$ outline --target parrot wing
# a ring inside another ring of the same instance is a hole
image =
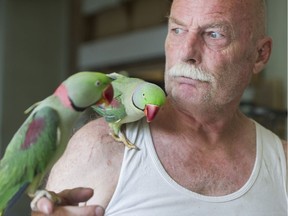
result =
[[[30,114],[30,115],[13,137],[7,148],[4,156],[0,163],[0,212],[4,210],[8,205],[12,205],[10,202],[20,196],[19,192],[23,193],[25,188],[29,186],[38,176],[42,176],[51,160],[57,149],[57,144],[58,140],[57,135],[57,130],[59,123],[59,115],[55,110],[49,107],[44,107]],[[35,186],[39,187],[39,182]]]

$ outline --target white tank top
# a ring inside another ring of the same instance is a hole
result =
[[[106,210],[105,216],[213,216],[287,216],[286,164],[286,160],[281,141],[275,134],[256,123],[257,139],[257,151],[255,164],[251,176],[243,187],[237,191],[231,194],[223,196],[206,196],[191,191],[179,185],[167,174],[158,158],[154,148],[150,131],[148,124],[144,121],[138,121],[138,122],[127,125],[127,137],[141,149],[138,151],[125,149],[124,158],[117,187],[111,200]]]

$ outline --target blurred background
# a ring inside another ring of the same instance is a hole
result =
[[[103,71],[108,73],[125,70],[132,76],[139,77],[163,86],[164,58],[164,43],[166,32],[166,17],[169,6],[169,0],[13,0],[0,0],[0,141],[0,156],[2,156],[6,147],[14,133],[25,119],[24,111],[32,104],[51,94],[61,81],[70,75],[78,71],[87,70]],[[287,0],[268,0],[268,34],[274,39],[273,50],[270,62],[263,72],[252,80],[251,84],[243,96],[240,107],[244,112],[276,133],[282,138],[287,139]],[[22,197],[21,201],[7,215],[29,215],[29,201],[26,197]]]

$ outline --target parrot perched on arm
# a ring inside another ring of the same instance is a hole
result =
[[[138,78],[132,78],[116,73],[112,73],[107,75],[113,79],[112,84],[114,91],[114,97],[110,105],[104,107],[101,105],[91,106],[99,115],[104,117],[109,124],[109,126],[112,130],[111,134],[116,141],[124,142],[122,143],[129,148],[138,148],[128,140],[122,131],[121,128],[123,124],[136,121],[146,116],[146,120],[150,122],[154,119],[159,109],[165,102],[166,96],[163,90],[158,86]]]
[[[32,198],[37,194],[38,197],[31,202],[31,208],[35,208],[37,200],[43,196],[53,199],[52,195],[45,191],[36,193],[43,179],[63,153],[71,136],[74,123],[85,109],[97,103],[107,102],[108,105],[113,99],[113,89],[111,83],[112,79],[100,72],[79,72],[69,77],[59,86],[53,94],[32,106],[29,110],[30,114],[25,121],[14,135],[7,147],[4,155],[0,162],[0,216],[2,216],[6,208],[11,207],[20,195],[25,192]]]

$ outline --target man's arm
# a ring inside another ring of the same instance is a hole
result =
[[[83,202],[89,205],[99,205],[105,208],[108,204],[113,194],[117,184],[123,157],[124,150],[124,146],[114,141],[114,140],[109,134],[109,129],[106,122],[102,119],[97,119],[82,127],[71,139],[64,154],[54,166],[50,174],[46,187],[47,190],[62,194],[60,192],[67,189],[71,189],[81,187],[94,189],[94,194],[87,198],[90,201],[86,202],[85,198],[80,201],[78,199],[76,203]],[[67,206],[55,209],[58,210],[67,212]],[[67,193],[64,193],[65,197],[67,201]],[[40,200],[37,207],[41,204]],[[77,192],[81,192],[80,188]],[[74,207],[74,212],[77,207]]]

